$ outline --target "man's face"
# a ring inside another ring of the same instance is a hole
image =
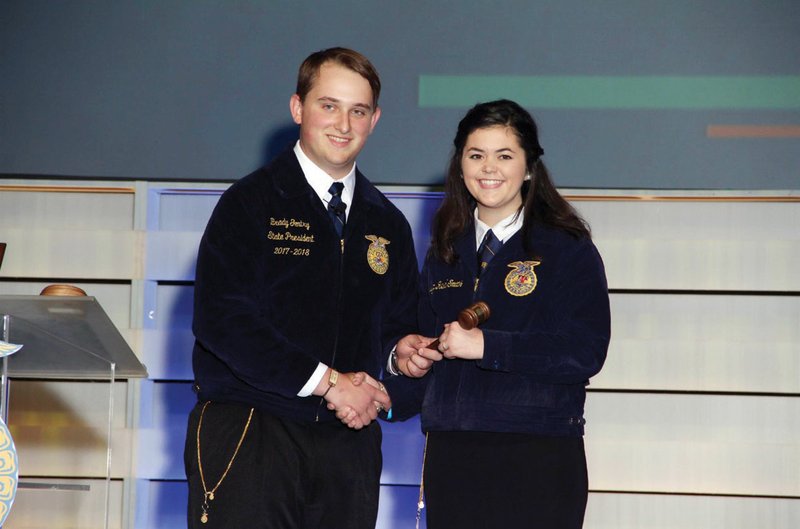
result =
[[[334,63],[326,63],[321,66],[318,76],[303,102],[296,93],[290,100],[290,107],[293,119],[300,127],[300,145],[306,156],[335,179],[345,177],[352,168],[354,162],[380,117],[380,109],[373,107],[373,94],[368,81],[357,73]]]

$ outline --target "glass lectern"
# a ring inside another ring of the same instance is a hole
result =
[[[106,450],[96,450],[105,460],[92,463],[95,469],[89,472],[103,488],[102,519],[98,525],[108,529],[110,495],[112,476],[112,434],[115,426],[114,415],[115,382],[132,378],[146,377],[146,370],[94,297],[36,296],[0,296],[0,315],[3,321],[2,340],[23,346],[18,352],[3,358],[0,382],[0,413],[14,433],[15,394],[11,387],[18,383],[44,384],[35,387],[41,388],[50,383],[62,384],[69,381],[83,381],[102,384],[102,402],[94,402],[95,416],[85,422],[81,420],[82,405],[63,405],[64,399],[57,394],[40,390],[20,401],[41,399],[45,410],[57,409],[54,416],[64,418],[64,423],[79,421],[93,425],[93,439],[77,441],[75,461],[81,461],[81,445],[94,444]],[[58,476],[49,479],[46,471],[36,470],[38,478],[26,482],[26,461],[22,456],[19,462],[18,505],[22,491],[33,494],[38,490],[50,494],[74,494],[90,490],[92,486]],[[47,430],[58,426],[47,424],[31,432],[31,466],[41,465],[47,451],[47,444],[76,436]],[[15,505],[11,510],[9,520],[16,518]],[[42,497],[25,505],[42,504]],[[59,432],[71,432],[69,423]],[[51,496],[47,501],[58,502],[57,496]],[[83,391],[79,384],[73,391]],[[64,500],[66,506],[76,502]],[[71,386],[66,386],[68,395]]]

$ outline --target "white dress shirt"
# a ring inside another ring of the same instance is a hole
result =
[[[504,243],[522,228],[524,217],[524,207],[498,222],[493,226],[489,226],[478,218],[478,208],[474,210],[476,246],[476,250],[479,247],[487,231],[491,229],[496,237],[503,243]]]
[[[349,215],[354,195],[355,183],[356,164],[354,163],[350,172],[344,177],[338,180],[333,178],[309,159],[302,150],[299,139],[293,149],[306,179],[321,201],[326,209],[331,196],[329,189],[332,183],[339,181],[345,185],[341,195],[342,202],[347,205],[345,211],[346,219]],[[324,376],[329,366],[320,362],[306,383],[297,394],[300,398],[310,396]]]

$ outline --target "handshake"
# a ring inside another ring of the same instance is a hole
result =
[[[349,427],[358,430],[368,425],[377,418],[378,413],[390,409],[392,405],[391,400],[383,384],[364,372],[340,373],[335,385],[329,385],[331,370],[330,367],[314,394],[322,396],[327,403],[327,409],[336,412],[336,417]]]
[[[399,340],[393,353],[392,367],[401,374],[410,377],[418,378],[427,374],[435,362],[445,359],[455,359],[480,360],[484,353],[484,342],[483,333],[477,326],[486,321],[490,314],[489,306],[481,300],[460,311],[458,320],[444,325],[444,330],[438,338],[430,338],[415,334],[408,335]],[[350,428],[361,429],[377,418],[378,413],[391,409],[391,401],[384,385],[364,372],[345,373],[342,378],[343,383],[330,384],[326,389],[321,381],[314,394],[321,395],[327,402],[327,409],[336,412],[337,418]],[[325,374],[330,376],[331,369]],[[323,380],[331,380],[328,376]]]
[[[416,378],[424,376],[438,360],[456,358],[477,360],[483,357],[483,334],[479,328],[466,329],[454,322],[445,325],[445,330],[438,339],[414,334],[403,337],[397,344],[395,349],[396,369],[405,376]],[[329,410],[336,412],[336,417],[349,427],[355,429],[361,429],[375,420],[380,412],[391,410],[391,400],[383,384],[364,372],[341,373],[335,386],[327,387],[328,376],[324,377],[314,394],[324,396]]]

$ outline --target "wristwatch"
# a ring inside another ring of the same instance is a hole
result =
[[[395,375],[403,375],[402,371],[401,371],[397,362],[396,346],[391,349],[389,360],[389,368],[388,370],[390,374]]]
[[[323,394],[322,397],[323,399],[333,387],[335,387],[338,381],[339,373],[336,369],[331,369],[331,371],[328,380],[328,387]]]

